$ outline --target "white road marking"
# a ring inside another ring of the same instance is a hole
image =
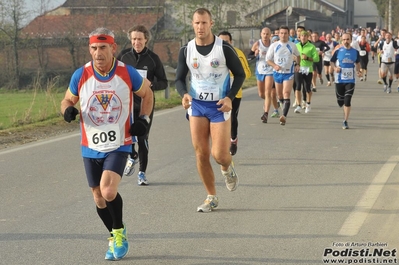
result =
[[[356,205],[354,209],[345,221],[340,230],[337,234],[344,236],[352,236],[357,235],[369,213],[376,201],[395,167],[399,161],[399,156],[391,156],[388,160],[382,167],[379,172],[375,177],[361,198]]]
[[[21,145],[17,147],[12,147],[9,149],[0,150],[0,155],[3,155],[18,151],[36,147],[43,145],[71,138],[78,137],[80,136],[80,131],[77,133],[69,133],[68,135],[64,136],[54,136],[53,138],[38,140],[40,141],[33,142],[26,144]],[[178,111],[182,111],[183,114],[183,108],[180,106],[178,106],[173,108],[164,110],[158,111],[154,113],[154,116],[160,116],[168,114],[172,112]]]
[[[17,147],[12,147],[8,150],[2,150],[0,151],[0,155],[2,155],[14,152],[31,148],[40,146],[42,145],[60,141],[66,139],[70,138],[77,137],[81,134],[79,133],[72,133],[65,136],[57,137],[54,136],[54,138],[39,140],[39,141],[21,145]]]

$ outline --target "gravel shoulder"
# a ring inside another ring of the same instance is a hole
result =
[[[55,136],[70,132],[79,130],[79,123],[75,122],[70,124],[62,120],[54,124],[46,125],[40,125],[21,127],[16,129],[8,130],[4,130],[0,131],[0,150],[10,148],[16,146],[21,145]]]

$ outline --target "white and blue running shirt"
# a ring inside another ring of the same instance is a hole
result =
[[[230,75],[226,63],[226,59],[223,50],[223,40],[220,38],[215,36],[215,40],[214,45],[210,53],[204,56],[197,51],[196,46],[195,39],[190,41],[187,46],[186,62],[191,73],[191,86],[189,92],[193,99],[204,101],[217,101],[227,96],[230,89]]]
[[[273,74],[273,69],[266,61],[266,55],[270,45],[267,48],[263,43],[261,39],[258,42],[258,48],[259,52],[257,61],[256,62],[256,74],[266,75],[270,75]]]
[[[266,61],[270,60],[274,61],[274,63],[280,66],[281,70],[277,72],[282,73],[293,74],[295,69],[294,62],[294,56],[300,56],[300,54],[295,44],[294,43],[289,41],[285,43],[280,42],[282,41],[279,41],[272,43],[266,55]]]
[[[348,49],[344,47],[340,47],[339,49],[335,51],[331,59],[331,62],[335,63],[335,65],[340,67],[341,69],[340,73],[335,73],[336,79],[335,83],[355,83],[355,64],[360,62],[360,58],[359,51],[352,47]]]

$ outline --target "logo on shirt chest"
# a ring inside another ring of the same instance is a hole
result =
[[[211,60],[210,65],[212,68],[218,68],[220,64],[219,60],[215,58]]]
[[[98,94],[100,95],[95,95],[98,101],[101,105],[104,111],[107,110],[109,104],[111,100],[113,95],[111,94]]]
[[[89,101],[88,108],[89,110],[88,115],[92,122],[97,125],[106,124],[112,124],[117,122],[121,114],[122,108],[122,103],[120,99],[115,95],[114,91],[101,91],[93,93]]]
[[[194,69],[198,69],[199,67],[198,59],[197,58],[193,58],[192,66]]]

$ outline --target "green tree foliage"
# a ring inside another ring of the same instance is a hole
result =
[[[384,24],[386,28],[388,28],[389,20],[388,22],[389,16],[388,14],[389,10],[389,0],[373,0],[375,3],[377,7],[379,14],[384,20]],[[396,15],[399,14],[399,1],[397,0],[391,0],[391,8],[392,6],[391,15],[391,20],[392,18],[391,25],[394,36],[399,30],[399,17]]]
[[[388,5],[388,1],[386,0],[373,0],[375,3],[377,7],[379,14],[381,17],[385,17],[385,12]]]

